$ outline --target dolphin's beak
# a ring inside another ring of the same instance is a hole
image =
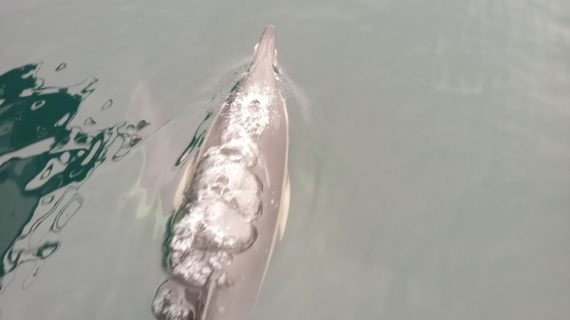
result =
[[[260,40],[255,48],[253,57],[251,65],[253,67],[269,63],[272,68],[276,63],[275,34],[275,25],[268,25],[265,29]]]

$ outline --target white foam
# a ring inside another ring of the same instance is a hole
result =
[[[261,215],[260,181],[251,169],[259,162],[259,148],[256,142],[260,134],[266,129],[270,122],[269,106],[272,98],[269,88],[254,88],[245,92],[238,92],[229,106],[226,115],[227,126],[221,134],[221,145],[211,147],[205,151],[197,166],[189,196],[190,202],[184,209],[186,213],[173,227],[171,240],[169,244],[170,252],[169,261],[172,275],[192,286],[203,286],[213,272],[222,270],[231,263],[234,254],[240,253],[250,247],[256,239],[256,232],[253,222]]]

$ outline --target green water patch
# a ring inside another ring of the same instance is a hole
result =
[[[96,116],[92,115],[78,125],[73,120],[89,95],[95,90],[96,78],[90,78],[71,86],[58,86],[49,84],[37,74],[42,64],[28,64],[8,71],[0,75],[0,259],[0,293],[14,280],[16,272],[22,264],[31,264],[30,273],[24,277],[22,286],[26,287],[34,281],[45,261],[61,247],[59,233],[63,231],[68,222],[80,209],[84,201],[80,191],[81,184],[101,165],[109,161],[121,161],[142,139],[138,133],[149,124],[143,120],[133,124],[123,121],[101,129],[96,129]],[[108,99],[96,112],[103,112],[112,107],[112,100]],[[62,62],[54,71],[63,73],[68,66]]]

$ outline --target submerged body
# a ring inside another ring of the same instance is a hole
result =
[[[287,167],[288,139],[288,121],[285,101],[280,91],[276,71],[275,31],[273,26],[268,26],[256,48],[250,67],[224,104],[214,120],[188,173],[189,184],[185,191],[181,206],[173,220],[172,229],[168,244],[168,263],[170,278],[158,289],[153,305],[155,316],[160,319],[244,319],[256,300],[278,233],[283,231],[288,208],[289,190]]]

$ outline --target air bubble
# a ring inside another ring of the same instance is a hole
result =
[[[257,219],[261,214],[261,200],[257,194],[252,194],[251,190],[242,190],[236,190],[230,191],[224,195],[224,200],[228,203],[238,208],[243,217],[248,221],[252,221]]]
[[[170,268],[172,276],[190,286],[195,286],[199,287],[205,285],[208,278],[213,271],[213,268],[209,265],[207,253],[203,251],[190,248],[183,252],[177,251],[171,251],[169,259]]]
[[[85,119],[84,124],[84,125],[88,126],[91,126],[96,124],[96,121],[91,117],[87,117],[89,118]]]
[[[232,163],[220,164],[219,158],[205,158],[200,164],[196,176],[196,181],[191,190],[192,198],[198,200],[213,200],[222,199],[228,204],[237,206],[242,215],[249,220],[255,219],[258,215],[261,201],[259,195],[261,188],[259,181],[252,172],[240,164]]]
[[[187,301],[185,295],[185,288],[173,281],[167,280],[159,287],[153,300],[152,305],[152,309],[153,313],[158,320],[193,320],[196,316],[196,307]]]
[[[249,167],[253,167],[255,164],[259,155],[259,150],[256,144],[255,145],[252,141],[242,140],[239,141],[233,140],[226,143],[219,147],[219,153],[229,158],[230,160],[242,163]]]
[[[185,215],[173,226],[171,239],[169,245],[170,251],[178,251],[183,252],[188,250],[192,244],[195,235],[199,227],[201,222],[205,219],[205,210],[203,206],[196,206],[190,209],[190,213]]]
[[[61,63],[56,67],[55,71],[58,72],[64,70],[67,66],[67,64],[65,63]]]
[[[49,194],[51,195],[48,195],[42,198],[41,203],[42,205],[46,205],[51,203],[54,199],[54,195],[53,194]]]
[[[33,111],[37,110],[45,105],[45,100],[40,100],[36,101],[32,104],[31,109]]]
[[[149,125],[150,123],[144,120],[142,120],[138,122],[136,126],[138,130],[140,130]]]
[[[207,213],[199,231],[196,236],[195,241],[196,248],[203,250],[224,250],[230,252],[237,253],[241,252],[250,247],[253,242],[255,233],[252,225],[247,221],[235,210],[223,203],[217,202],[208,207]]]
[[[113,100],[111,99],[109,99],[102,105],[101,110],[103,111],[108,109],[112,106],[113,102]]]
[[[1,124],[0,125],[0,137],[5,135],[11,132],[13,128],[14,122],[6,122]]]
[[[222,251],[216,251],[218,252],[211,253],[209,259],[209,263],[212,268],[217,271],[221,270],[231,264],[233,257],[230,253]]]

